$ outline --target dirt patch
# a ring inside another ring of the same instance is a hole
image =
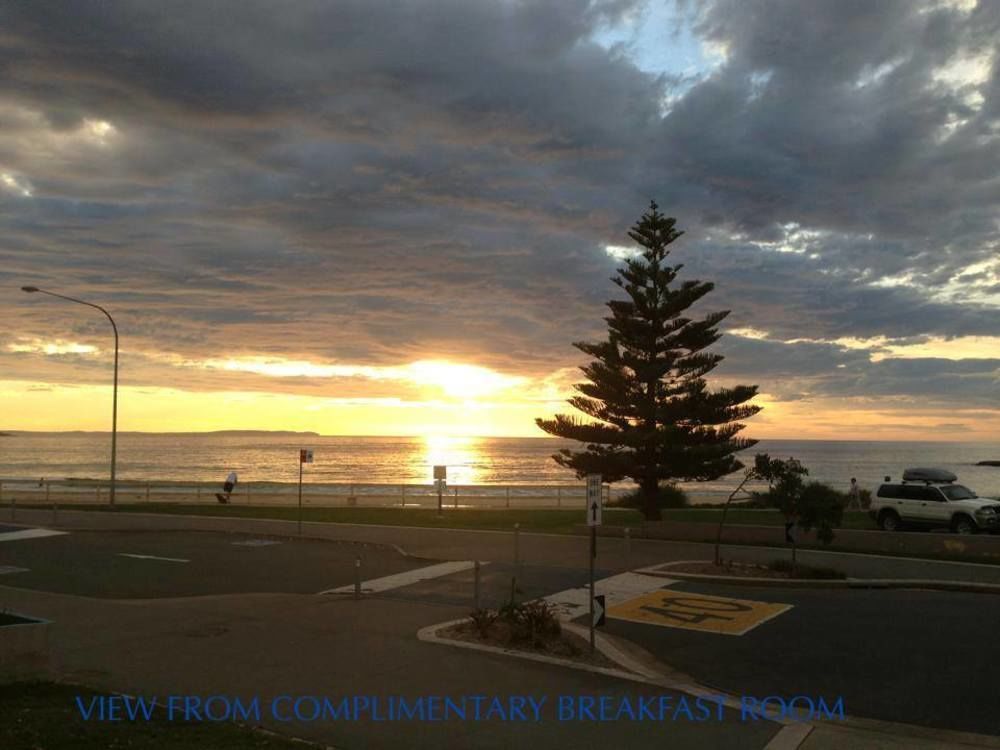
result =
[[[591,655],[588,641],[564,630],[557,635],[538,643],[535,648],[529,648],[522,644],[512,644],[509,631],[504,623],[495,623],[489,627],[484,638],[477,626],[470,619],[438,631],[438,636],[526,653],[565,659],[593,666],[618,669],[619,665],[606,658],[598,651]]]

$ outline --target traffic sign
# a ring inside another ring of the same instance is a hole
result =
[[[447,466],[443,465],[435,465],[433,468],[433,478],[436,480],[447,480]]]
[[[313,450],[309,449],[300,449],[300,463],[313,463]]]
[[[606,619],[606,599],[604,594],[595,596],[593,621],[594,627],[600,627],[605,625]]]
[[[785,539],[786,543],[795,543],[795,527],[796,525],[794,521],[785,523]]]
[[[588,526],[599,526],[602,522],[602,476],[598,474],[589,474],[587,478],[586,512]]]

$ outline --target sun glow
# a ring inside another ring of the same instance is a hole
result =
[[[447,484],[452,485],[477,484],[484,479],[481,465],[485,456],[479,449],[480,440],[474,437],[439,435],[426,435],[424,439],[425,448],[422,455],[416,454],[416,460],[422,462],[422,466],[414,467],[417,471],[426,473],[429,482],[432,477],[432,467],[438,465],[447,466]]]
[[[458,399],[472,399],[493,394],[525,384],[527,378],[504,374],[484,367],[441,360],[422,360],[399,366],[379,366],[344,364],[321,364],[307,361],[248,357],[231,359],[209,359],[196,364],[204,368],[256,374],[272,377],[347,378],[359,378],[377,381],[399,381],[429,388],[446,397]]]

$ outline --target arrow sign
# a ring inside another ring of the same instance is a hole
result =
[[[587,502],[586,506],[587,512],[587,522],[588,526],[599,526],[602,522],[602,477],[598,474],[592,474],[587,476]]]
[[[606,600],[605,595],[599,595],[594,597],[594,617],[593,621],[594,627],[604,626],[606,619]]]
[[[794,543],[795,541],[794,537],[792,532],[793,532],[795,525],[794,521],[785,524],[785,541],[788,543]]]

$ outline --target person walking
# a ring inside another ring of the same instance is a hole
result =
[[[850,481],[850,486],[848,494],[848,498],[847,509],[852,509],[852,507],[856,505],[858,511],[863,510],[861,503],[860,492],[860,488],[857,482],[856,478],[852,477]]]

